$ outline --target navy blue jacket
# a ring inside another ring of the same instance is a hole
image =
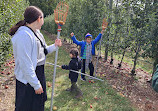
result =
[[[71,62],[70,60],[69,65],[62,65],[62,69],[70,70],[79,71],[81,68],[81,61],[77,58],[71,58]],[[71,82],[77,82],[78,77],[78,73],[70,71],[69,72],[69,77],[71,80]]]
[[[73,44],[74,43],[81,46],[81,52],[80,56],[82,57],[83,55],[86,43],[86,41],[78,41],[74,35],[71,39],[73,40]],[[95,46],[94,46],[101,38],[102,34],[100,32],[99,34],[92,42],[91,40],[92,50],[92,55],[95,55]]]

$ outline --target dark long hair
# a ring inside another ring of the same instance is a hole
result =
[[[31,6],[27,7],[24,13],[24,20],[22,20],[20,21],[9,30],[9,33],[11,36],[14,35],[20,26],[25,26],[26,24],[30,24],[34,22],[40,17],[42,17],[43,13],[40,9],[34,6]]]

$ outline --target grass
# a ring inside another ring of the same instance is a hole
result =
[[[82,91],[83,93],[83,98],[82,100],[78,100],[74,98],[74,95],[69,92],[66,92],[65,89],[69,87],[70,87],[70,81],[68,78],[68,71],[57,68],[57,69],[54,93],[53,106],[56,106],[58,111],[134,111],[137,109],[133,107],[127,98],[123,97],[117,92],[113,89],[111,87],[107,82],[106,79],[104,82],[98,81],[93,81],[96,83],[89,83],[88,81],[84,82],[79,79],[78,80],[78,85]],[[58,65],[67,64],[69,63],[70,59],[69,55],[62,46],[59,50],[58,59]],[[45,68],[46,81],[48,84],[48,82],[52,83],[53,73],[53,69],[54,67],[47,64],[46,63]],[[48,99],[46,102],[45,107],[45,111],[49,111],[50,109],[51,96],[51,92],[52,88],[51,87],[47,87],[47,91]],[[51,54],[46,55],[48,56],[47,57],[46,61],[49,62],[54,63],[55,56],[55,52]],[[47,44],[55,43],[52,41],[45,35],[44,34]],[[94,97],[96,97],[99,99],[94,99]],[[92,108],[90,108],[90,105],[92,105]]]
[[[153,64],[151,63],[153,63],[152,59],[149,58],[145,58],[139,57],[137,61],[136,69],[139,68],[141,68],[142,69],[150,74],[152,74]],[[133,68],[133,64],[134,64],[132,57],[131,58],[128,52],[126,52],[124,57],[123,62],[128,63],[129,67],[130,65],[132,69]],[[121,61],[122,55],[123,54],[118,54],[114,53],[113,55],[114,59],[119,60],[117,61]],[[103,50],[101,52],[103,56],[105,52],[105,51]],[[112,56],[110,54],[112,53],[109,51],[108,56]],[[103,47],[102,47],[102,49],[106,49]],[[98,55],[98,52],[97,53]]]
[[[145,61],[144,59],[144,62],[140,56],[137,61],[136,69],[139,68],[140,68],[149,73],[150,74],[152,74],[153,65],[150,63],[146,61],[152,61],[150,60]],[[128,63],[129,67],[130,65],[132,69],[133,67],[133,63],[134,65],[133,60],[133,59],[129,57],[125,56],[124,57],[123,62]],[[121,60],[120,56],[121,57],[123,56],[121,55],[117,55],[119,54],[115,55],[114,54],[114,58],[117,60]]]

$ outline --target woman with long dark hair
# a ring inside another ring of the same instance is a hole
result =
[[[47,54],[52,52],[56,50],[57,46],[61,46],[61,41],[62,40],[58,39],[54,42],[56,43],[49,46],[46,45],[43,35],[40,32],[41,26],[44,24],[43,13],[40,9],[34,6],[31,6],[27,7],[24,13],[24,20],[20,21],[14,26],[9,30],[9,34],[14,37],[12,39],[13,48],[13,52],[15,60],[15,66],[16,86],[16,90],[15,107],[15,111],[44,111],[44,104],[47,99],[46,88],[46,83],[44,71],[44,67],[46,56]]]

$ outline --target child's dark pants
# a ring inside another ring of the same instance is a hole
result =
[[[94,71],[94,67],[92,61],[91,64],[90,62],[88,66],[90,71],[90,76],[93,76]],[[82,62],[82,67],[81,72],[84,73],[85,73],[85,67],[86,59],[83,59]],[[81,78],[86,78],[84,77],[86,76],[81,74]]]

